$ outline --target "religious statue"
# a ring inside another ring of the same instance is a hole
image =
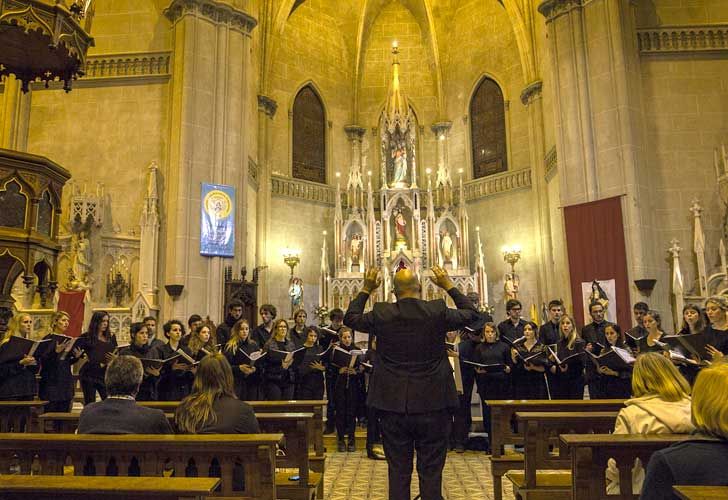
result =
[[[85,231],[81,231],[73,238],[72,247],[72,263],[73,279],[71,284],[73,288],[79,289],[88,288],[89,284],[89,279],[91,271],[91,252],[90,243]]]
[[[288,293],[291,300],[292,312],[303,306],[303,283],[301,278],[296,277],[292,277],[290,283]]]
[[[452,263],[453,255],[453,241],[451,237],[447,228],[444,228],[441,234],[441,251],[443,263]]]
[[[605,313],[605,319],[607,319],[607,315],[609,303],[609,298],[607,294],[601,286],[597,280],[593,280],[591,285],[592,291],[589,297],[589,304],[594,304],[594,303],[602,305]]]
[[[398,186],[396,185],[406,184],[407,180],[407,160],[406,149],[403,144],[392,152],[392,156],[394,165],[393,180],[393,185]]]
[[[512,299],[517,299],[519,288],[519,278],[517,274],[513,273],[506,273],[505,278],[504,287],[505,297],[505,301]]]
[[[407,246],[406,229],[406,221],[403,214],[401,209],[396,209],[394,213],[395,237],[395,248],[405,248],[405,250]]]
[[[350,249],[351,261],[352,267],[357,267],[358,269],[360,263],[362,242],[361,235],[357,233],[352,236],[351,244]]]

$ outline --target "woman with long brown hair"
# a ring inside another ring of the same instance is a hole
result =
[[[254,401],[262,399],[261,383],[262,383],[261,371],[262,362],[256,363],[257,359],[251,359],[261,349],[257,342],[251,338],[250,327],[248,319],[241,319],[234,324],[230,333],[230,339],[223,348],[223,353],[231,366],[234,379],[235,392],[238,398],[244,401]]]
[[[83,350],[88,360],[80,369],[79,378],[84,397],[84,406],[95,401],[97,392],[102,400],[106,399],[107,393],[104,380],[106,367],[114,358],[113,352],[117,345],[117,340],[115,335],[111,333],[109,326],[110,315],[105,311],[95,311],[91,318],[87,332],[83,333],[76,342],[76,346]]]
[[[218,351],[205,357],[199,364],[193,384],[191,393],[180,402],[175,413],[175,423],[179,432],[195,434],[199,433],[234,434],[255,433],[259,432],[259,426],[252,407],[235,396],[232,371],[227,359]]]
[[[274,324],[271,337],[263,348],[268,353],[263,359],[265,400],[289,400],[293,398],[294,388],[291,371],[293,360],[283,353],[295,351],[295,345],[288,337],[289,328],[286,319],[277,319]]]
[[[199,361],[207,355],[219,350],[216,341],[214,325],[211,321],[207,320],[195,328],[191,333],[187,346],[193,358],[197,361]]]

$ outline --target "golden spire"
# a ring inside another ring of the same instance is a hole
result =
[[[408,112],[408,107],[406,99],[401,90],[399,78],[399,70],[400,64],[397,57],[399,52],[397,40],[392,43],[392,52],[393,56],[392,71],[393,72],[392,81],[388,93],[386,112],[386,117],[389,122],[390,129],[393,129],[396,124],[400,125],[402,130],[404,130],[404,125]]]

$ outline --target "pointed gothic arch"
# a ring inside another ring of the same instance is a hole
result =
[[[471,153],[474,179],[506,171],[508,166],[507,130],[504,93],[500,85],[491,77],[485,76],[480,81],[470,99],[469,110]]]
[[[326,183],[326,129],[327,125],[326,114],[322,98],[313,84],[307,83],[296,92],[292,107],[292,145],[291,149],[292,165],[292,177],[318,183]]]

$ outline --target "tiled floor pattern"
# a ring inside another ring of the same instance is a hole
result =
[[[367,459],[364,451],[352,453],[329,452],[327,458],[324,491],[325,500],[387,500],[387,462]],[[481,452],[469,451],[460,455],[452,451],[448,455],[443,478],[443,492],[445,500],[489,500],[493,498],[492,481],[488,456]],[[509,482],[505,479],[503,500],[514,500]],[[412,498],[418,493],[418,482],[416,469],[412,478]]]

